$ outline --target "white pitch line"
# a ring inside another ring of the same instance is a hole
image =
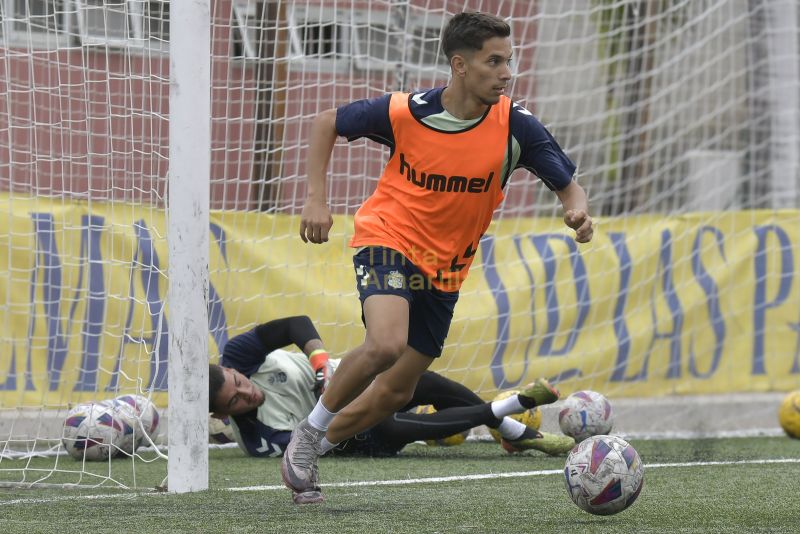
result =
[[[323,484],[323,488],[336,488],[420,484],[477,480],[539,476],[563,474],[564,469],[552,469],[548,470],[496,473],[439,477],[428,477],[424,478],[346,482]],[[645,470],[656,468],[716,466],[800,463],[800,458],[790,458],[788,459],[776,459],[754,460],[694,462],[664,463],[645,464]],[[270,485],[268,486],[256,486],[233,488],[228,488],[228,491],[263,491],[286,490],[284,485]]]
[[[0,506],[4,506],[20,504],[42,504],[62,501],[79,500],[97,500],[117,498],[128,498],[128,499],[137,497],[137,494],[101,494],[97,495],[65,496],[46,498],[17,499],[5,501],[0,501]]]
[[[452,482],[458,481],[524,477],[548,475],[563,473],[563,469],[547,470],[481,474],[439,477],[416,478],[388,480],[358,481],[324,484],[324,488],[335,487],[352,487],[375,486],[402,485],[431,483]],[[271,485],[269,486],[256,486],[233,488],[228,488],[229,491],[259,491],[282,490],[287,488],[282,485]]]
[[[554,475],[563,473],[563,469],[478,474],[454,476],[399,479],[391,480],[357,481],[324,484],[323,488],[339,488],[439,483],[508,478],[513,478]],[[645,464],[645,470],[663,468],[719,466],[781,464],[800,464],[800,458],[724,461],[686,462]],[[6,501],[0,501],[0,507],[19,504],[42,504],[69,500],[127,498],[132,498],[140,496],[161,496],[170,495],[170,492],[147,492],[145,493],[130,493],[115,495],[108,495],[62,496],[50,498],[17,499]],[[227,491],[269,491],[286,490],[284,485],[266,485],[231,488],[226,488]]]

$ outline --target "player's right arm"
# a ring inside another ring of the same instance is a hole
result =
[[[327,168],[337,135],[336,126],[336,109],[330,109],[317,116],[312,125],[307,163],[307,197],[301,216],[300,236],[304,242],[321,243],[328,241],[328,235],[333,222],[330,210],[327,203],[326,182]]]
[[[342,136],[352,141],[361,137],[365,137],[382,144],[392,147],[394,142],[388,111],[390,95],[385,95],[376,98],[356,101],[336,109],[326,110],[316,117],[311,129],[307,162],[307,180],[308,184],[307,197],[301,215],[300,235],[304,242],[323,243],[328,241],[329,232],[333,222],[327,199],[326,175],[329,162],[337,136]]]

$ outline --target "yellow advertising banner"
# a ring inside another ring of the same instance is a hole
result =
[[[577,245],[559,219],[504,219],[495,222],[481,239],[469,278],[463,287],[444,353],[433,367],[489,398],[496,390],[515,387],[542,375],[558,381],[564,393],[589,387],[616,396],[648,396],[755,391],[780,391],[800,387],[800,211],[788,210],[696,214],[672,217],[640,216],[600,221],[592,244]],[[152,390],[158,404],[166,404],[168,341],[166,220],[163,211],[129,205],[12,197],[0,195],[0,270],[0,319],[4,327],[0,342],[0,400],[3,407],[57,407],[125,392]],[[283,316],[306,314],[313,319],[330,351],[337,357],[361,343],[364,336],[348,239],[353,227],[350,217],[336,217],[331,241],[321,246],[301,242],[298,217],[244,212],[212,212],[210,228],[209,357],[214,362],[228,339],[258,324]]]

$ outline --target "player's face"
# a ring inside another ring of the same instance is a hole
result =
[[[263,404],[265,397],[263,391],[259,389],[256,385],[245,376],[236,370],[228,368],[223,368],[223,372],[225,379],[224,383],[219,392],[216,404],[217,407],[216,412],[220,415],[240,415],[251,411]]]
[[[491,105],[497,103],[501,95],[505,94],[512,76],[511,69],[512,47],[510,38],[494,37],[485,41],[481,50],[466,55],[466,70],[464,80],[465,86],[472,95],[484,105]]]

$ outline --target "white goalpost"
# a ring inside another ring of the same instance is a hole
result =
[[[209,0],[178,1],[170,5],[170,106],[168,223],[169,265],[169,289],[168,294],[170,343],[169,352],[169,435],[168,490],[179,493],[208,489],[208,449],[201,445],[208,441],[208,274],[210,165],[211,161],[210,8]]]
[[[800,384],[800,96],[798,9],[792,0],[568,0],[562,1],[486,0],[0,0],[0,486],[152,488],[166,478],[169,492],[197,491],[208,487],[206,362],[216,362],[228,339],[274,318],[309,314],[333,356],[340,357],[364,339],[348,241],[354,212],[373,190],[389,150],[369,140],[338,141],[329,167],[328,195],[335,220],[329,244],[305,246],[296,235],[306,191],[305,171],[310,123],[322,110],[393,91],[416,91],[447,84],[449,73],[438,39],[449,17],[464,9],[501,15],[512,28],[515,77],[509,95],[546,125],[578,167],[576,178],[588,192],[598,231],[592,244],[578,246],[562,223],[559,204],[538,178],[522,168],[513,172],[494,221],[479,244],[472,272],[464,285],[443,355],[433,367],[487,399],[544,375],[558,383],[563,394],[593,388],[612,400],[621,434],[713,435],[775,432],[777,399]],[[557,428],[553,411],[545,412],[545,428]]]

